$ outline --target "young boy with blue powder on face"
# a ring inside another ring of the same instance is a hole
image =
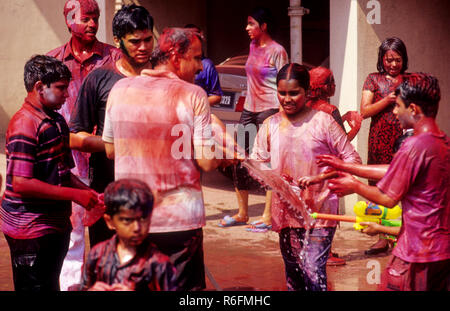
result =
[[[154,202],[154,198],[150,189],[145,182],[132,179],[121,179],[108,185],[104,194],[104,199],[106,207],[104,218],[108,227],[117,232],[112,238],[96,245],[89,254],[83,270],[81,286],[81,290],[104,291],[165,291],[176,290],[175,275],[175,269],[167,256],[161,253],[151,241],[148,235]]]

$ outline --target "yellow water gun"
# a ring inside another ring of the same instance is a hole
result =
[[[314,213],[310,216],[315,219],[320,219],[340,221],[350,222],[354,222],[353,227],[357,230],[361,230],[365,227],[360,225],[361,222],[373,222],[378,223],[384,226],[397,227],[401,226],[401,220],[395,220],[401,216],[402,210],[398,204],[392,208],[387,208],[383,206],[375,204],[371,202],[363,201],[358,201],[354,207],[354,212],[356,216],[339,215],[318,213]]]

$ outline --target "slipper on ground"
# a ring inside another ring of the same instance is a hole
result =
[[[222,228],[234,226],[243,225],[247,224],[247,222],[245,221],[238,221],[234,218],[228,215],[226,215],[218,225],[220,227],[224,227]]]
[[[249,226],[248,225],[248,229],[265,229],[270,230],[272,229],[272,225],[271,224],[267,224],[260,220],[255,221],[251,222]],[[246,230],[249,231],[251,230]]]

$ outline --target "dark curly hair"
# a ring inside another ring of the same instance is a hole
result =
[[[407,75],[401,85],[396,90],[396,95],[401,97],[407,108],[412,103],[420,106],[425,116],[434,118],[437,115],[440,98],[440,89],[438,79],[431,75],[430,74],[418,72],[419,73],[412,73]]]
[[[109,184],[106,188],[104,194],[104,200],[106,208],[105,214],[112,216],[118,213],[122,209],[138,210],[143,212],[143,217],[147,217],[152,212],[154,203],[154,198],[150,189],[146,183],[142,181],[134,179],[120,179]]]
[[[33,89],[36,82],[40,81],[44,84],[48,86],[52,83],[62,80],[66,80],[70,81],[72,76],[70,71],[66,65],[62,62],[56,58],[44,55],[35,55],[29,60],[28,60],[24,67],[24,82],[27,92],[31,92]]]
[[[129,33],[131,33],[137,30],[144,30],[148,29],[153,31],[154,23],[153,17],[150,14],[143,6],[139,6],[134,4],[123,6],[115,15],[113,19],[112,25],[113,29],[113,35],[119,39],[125,37]]]

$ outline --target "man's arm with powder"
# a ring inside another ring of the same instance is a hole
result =
[[[354,193],[356,193],[373,202],[384,206],[390,208],[395,207],[399,201],[382,192],[378,187],[374,186],[370,186],[363,183],[358,180],[348,173],[342,172],[337,172],[338,176],[337,178],[331,179],[329,181],[329,189],[340,197]]]

